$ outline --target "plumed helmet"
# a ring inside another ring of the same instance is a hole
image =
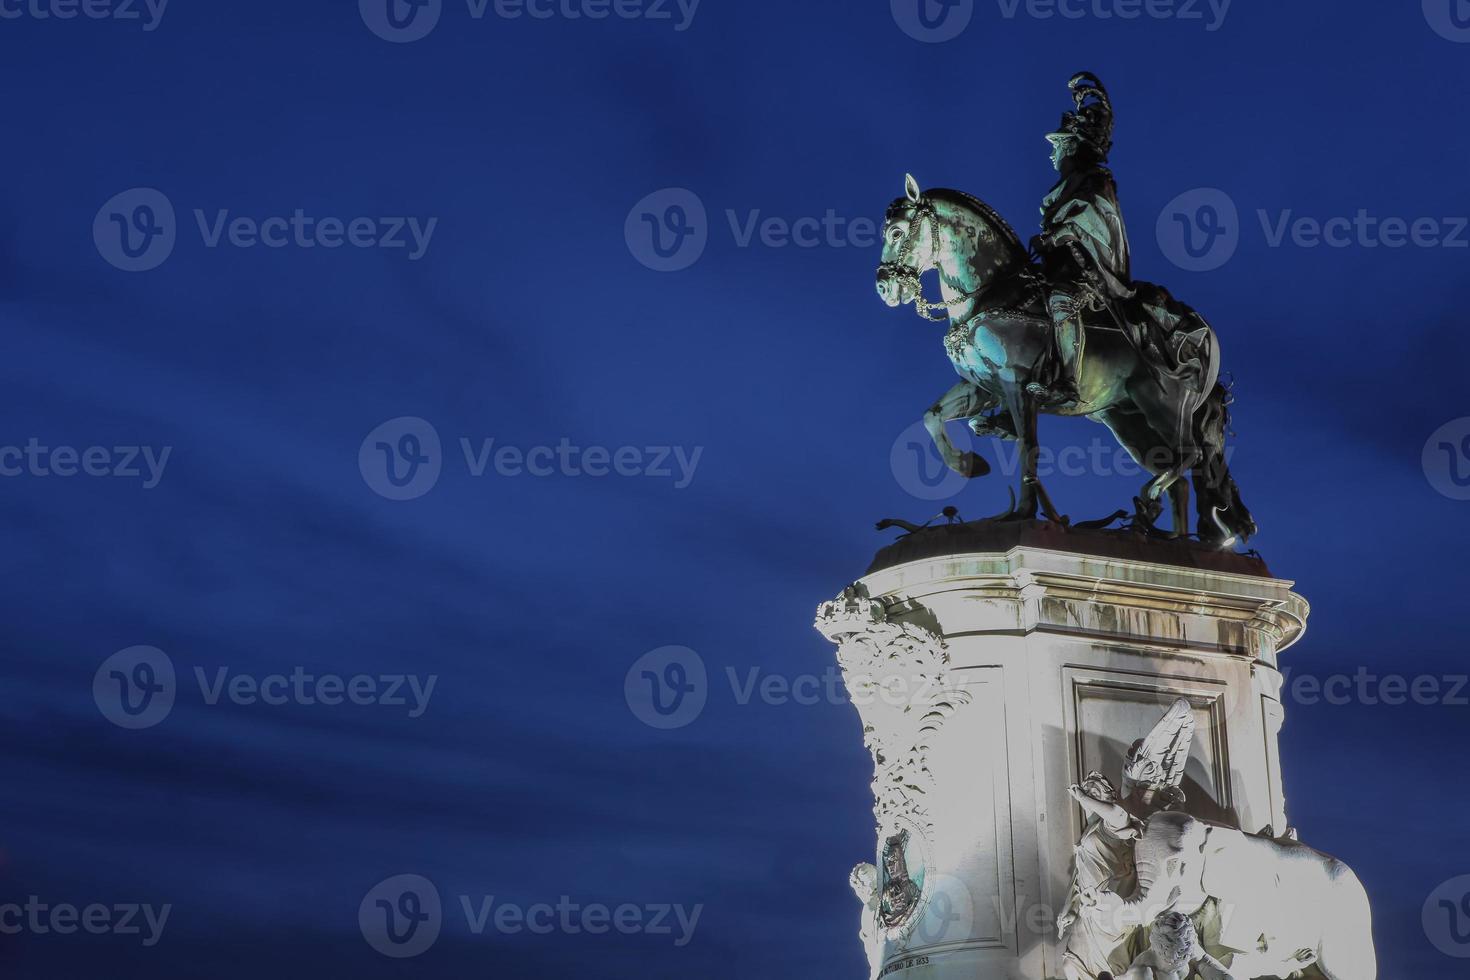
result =
[[[1111,150],[1114,121],[1114,115],[1109,95],[1099,79],[1090,72],[1080,72],[1068,82],[1077,110],[1065,114],[1057,131],[1049,135],[1048,139],[1076,138],[1090,147],[1105,159]]]

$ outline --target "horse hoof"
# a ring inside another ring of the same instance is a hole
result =
[[[988,475],[991,471],[991,467],[987,460],[973,452],[967,452],[962,457],[960,466],[957,471],[968,478],[973,479]]]

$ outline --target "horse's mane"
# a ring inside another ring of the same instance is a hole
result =
[[[947,188],[935,188],[925,192],[926,196],[963,205],[971,208],[998,230],[1019,257],[1024,258],[1028,254],[1028,250],[1012,226],[992,207],[971,194]]]

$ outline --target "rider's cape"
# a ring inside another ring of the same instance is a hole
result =
[[[1218,377],[1218,365],[1211,363],[1215,353],[1212,331],[1198,312],[1178,301],[1164,287],[1150,283],[1138,282],[1134,299],[1120,304],[1125,326],[1134,345],[1157,373],[1181,383],[1197,393],[1204,394]]]
[[[1133,295],[1129,246],[1113,176],[1105,166],[1095,166],[1074,173],[1058,183],[1042,202],[1042,234],[1051,244],[1064,247],[1075,243],[1091,260],[1091,269],[1110,298],[1127,298]]]
[[[1106,299],[1135,347],[1157,373],[1201,393],[1213,383],[1211,330],[1196,311],[1174,299],[1164,287],[1132,280],[1129,246],[1114,179],[1108,168],[1099,165],[1076,172],[1057,184],[1044,200],[1042,208],[1043,236],[1054,246],[1066,247],[1075,244],[1085,255]]]

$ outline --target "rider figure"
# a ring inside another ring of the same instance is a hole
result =
[[[1042,232],[1032,240],[1032,248],[1040,257],[1048,288],[1047,305],[1054,325],[1058,358],[1051,388],[1035,382],[1027,387],[1032,393],[1070,406],[1079,403],[1077,384],[1085,346],[1082,312],[1102,309],[1106,304],[1133,296],[1127,236],[1111,171],[1105,165],[1112,143],[1113,113],[1108,93],[1094,74],[1083,72],[1069,81],[1077,111],[1064,114],[1059,130],[1047,136],[1053,147],[1052,162],[1061,178],[1042,203]]]

